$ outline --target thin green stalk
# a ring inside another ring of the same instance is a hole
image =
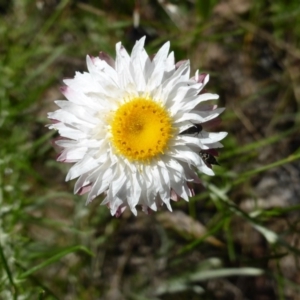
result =
[[[15,283],[14,282],[11,270],[10,269],[5,256],[4,253],[3,249],[0,243],[0,257],[5,270],[9,281],[11,286],[12,286],[12,290],[13,298],[16,299],[18,298],[18,289]]]
[[[296,126],[286,131],[260,140],[256,142],[251,143],[241,147],[237,148],[235,150],[225,153],[227,152],[222,153],[222,160],[225,160],[231,157],[234,157],[240,154],[252,151],[252,150],[256,150],[262,147],[270,145],[280,141],[282,141],[283,138],[287,137],[295,132],[299,130],[300,129]]]
[[[233,182],[233,185],[237,185],[245,181],[245,180],[253,175],[255,175],[264,172],[268,170],[285,164],[290,163],[296,160],[300,159],[300,153],[296,153],[298,154],[293,154],[283,159],[272,163],[261,167],[254,170],[251,170],[239,175],[239,178]]]
[[[57,261],[61,258],[65,256],[70,253],[78,251],[78,250],[83,251],[90,255],[93,255],[88,249],[82,246],[75,246],[66,249],[57,254],[46,260],[40,264],[30,269],[19,276],[19,279],[23,279],[31,275],[39,270],[44,268],[53,263]]]

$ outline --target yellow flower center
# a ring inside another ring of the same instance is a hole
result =
[[[164,153],[168,146],[168,142],[172,136],[172,124],[171,119],[167,111],[158,103],[149,98],[141,97],[137,97],[119,107],[114,114],[111,124],[112,141],[113,145],[117,152],[130,160],[147,161],[160,154]]]

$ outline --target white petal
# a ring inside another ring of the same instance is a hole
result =
[[[97,163],[95,159],[91,157],[87,156],[86,155],[83,159],[71,167],[66,177],[66,181],[68,181],[80,176],[81,175],[88,172],[96,167],[97,167]]]
[[[80,148],[66,149],[64,150],[57,159],[58,161],[67,162],[76,162],[80,160],[84,157],[87,152],[88,148],[86,147],[78,147]]]

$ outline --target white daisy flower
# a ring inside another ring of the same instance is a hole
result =
[[[104,193],[105,197],[102,203],[108,206],[112,215],[118,216],[128,207],[136,216],[137,212],[136,206],[140,204],[145,212],[155,211],[164,203],[171,212],[170,200],[182,198],[187,201],[193,194],[190,183],[199,183],[198,172],[214,175],[210,163],[203,158],[212,155],[209,150],[222,147],[220,141],[226,136],[226,132],[214,133],[205,131],[205,123],[216,118],[224,110],[211,105],[202,105],[204,101],[218,99],[218,95],[200,92],[209,80],[209,75],[196,73],[194,77],[190,78],[190,62],[185,61],[175,64],[173,52],[169,53],[170,42],[165,43],[153,57],[148,56],[144,47],[145,37],[135,43],[130,57],[120,42],[116,44],[116,61],[101,51],[97,58],[87,56],[88,72],[81,73],[77,72],[74,78],[64,80],[65,86],[62,91],[68,101],[57,100],[56,103],[60,109],[47,115],[55,122],[48,127],[58,130],[61,138],[55,142],[62,150],[57,161],[75,163],[68,172],[66,180],[78,179],[75,185],[75,193],[88,193],[87,204],[99,195]],[[208,155],[200,155],[204,150]]]

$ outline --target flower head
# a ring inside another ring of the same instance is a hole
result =
[[[158,206],[164,204],[171,210],[170,200],[176,200],[180,198],[187,200],[194,194],[190,186],[191,182],[199,183],[197,171],[210,175],[214,174],[210,164],[206,162],[203,155],[199,155],[200,151],[214,154],[216,148],[222,147],[219,141],[226,137],[226,132],[210,133],[205,130],[205,124],[214,119],[224,110],[203,102],[218,99],[218,95],[203,92],[203,88],[209,80],[209,75],[196,73],[194,77],[190,78],[190,61],[182,61],[176,64],[173,52],[169,53],[169,42],[165,43],[152,58],[148,56],[144,48],[145,37],[135,43],[130,57],[120,42],[116,46],[116,60],[101,52],[97,58],[87,56],[88,72],[76,74],[73,79],[64,80],[65,86],[61,89],[68,101],[55,101],[60,109],[47,115],[54,121],[49,127],[58,131],[62,138],[55,142],[62,149],[57,161],[75,163],[68,172],[66,180],[78,178],[75,187],[75,193],[88,193],[87,204],[100,194],[106,194],[102,203],[108,206],[112,215],[119,215],[128,207],[136,215],[136,206],[140,204],[145,212],[152,210],[156,211]]]

